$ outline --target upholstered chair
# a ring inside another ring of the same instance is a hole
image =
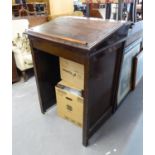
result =
[[[27,34],[25,32],[26,28],[27,30],[29,26],[29,23],[27,19],[21,19],[19,20],[12,20],[12,28],[13,26],[12,33],[12,50],[14,54],[16,64],[17,68],[21,71],[25,81],[27,80],[27,76],[26,71],[27,70],[34,67],[33,66],[31,51],[29,43],[29,40]]]

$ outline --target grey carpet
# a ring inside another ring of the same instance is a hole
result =
[[[143,118],[142,114],[143,110],[142,80],[136,89],[136,90],[129,94],[124,102],[117,111],[100,129],[90,140],[90,145],[86,148],[82,146],[82,129],[63,119],[57,116],[55,107],[51,108],[45,115],[41,115],[37,93],[36,85],[34,76],[26,82],[19,82],[12,85],[13,92],[12,96],[13,100],[13,155],[142,155],[143,141]]]

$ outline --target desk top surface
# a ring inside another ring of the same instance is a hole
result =
[[[49,22],[39,26],[37,26],[27,30],[28,35],[34,36],[40,38],[56,42],[69,45],[71,46],[78,47],[89,50],[97,44],[105,39],[126,23],[119,21],[102,20],[104,19],[93,18],[77,17],[65,16],[67,17],[60,17],[53,20]]]

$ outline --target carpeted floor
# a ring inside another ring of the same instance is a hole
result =
[[[13,92],[12,96],[13,100],[13,155],[142,155],[143,145],[143,105],[142,80],[136,89],[136,90],[129,94],[115,114],[110,118],[90,140],[90,145],[86,148],[82,146],[82,129],[63,119],[57,116],[55,107],[51,108],[45,115],[41,115],[37,93],[36,85],[34,76],[26,82],[19,82],[12,85]]]

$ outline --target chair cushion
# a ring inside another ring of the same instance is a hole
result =
[[[25,54],[24,57],[24,63],[28,65],[33,65],[32,59],[32,55],[30,54]]]

